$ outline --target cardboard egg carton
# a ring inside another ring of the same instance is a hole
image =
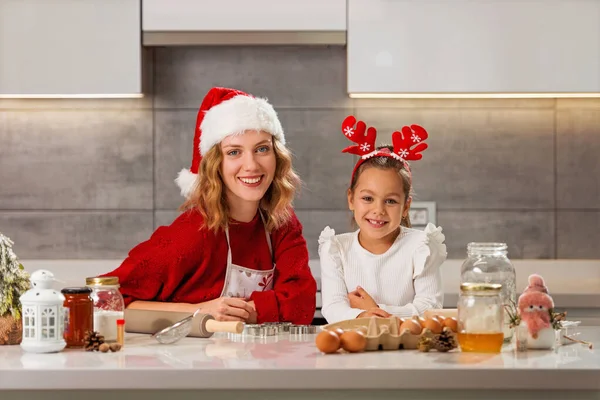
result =
[[[389,318],[379,318],[375,317],[367,318],[360,318],[342,321],[332,324],[324,325],[321,329],[333,330],[337,329],[348,330],[360,330],[364,333],[367,340],[365,351],[386,350],[413,349],[417,349],[421,337],[425,337],[432,339],[437,335],[430,330],[424,327],[419,335],[413,334],[406,328],[401,333],[399,330],[400,322],[399,318],[393,316]]]

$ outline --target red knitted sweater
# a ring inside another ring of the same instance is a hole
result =
[[[118,276],[126,305],[135,300],[190,303],[194,304],[218,298],[221,294],[225,279],[228,247],[223,230],[216,233],[203,228],[203,218],[198,211],[187,211],[181,215],[169,226],[161,226],[153,234],[150,239],[134,247],[121,265],[113,271],[103,276]],[[313,320],[316,304],[316,283],[309,269],[306,242],[302,234],[302,226],[294,213],[291,219],[285,226],[272,232],[271,237],[276,268],[274,277],[273,290],[253,293],[250,298],[255,304],[259,322],[291,322],[297,324],[308,324]],[[258,214],[250,223],[232,223],[229,228],[233,263],[250,269],[265,270],[273,268],[272,262],[261,218]]]

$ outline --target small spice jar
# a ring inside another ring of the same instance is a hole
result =
[[[460,289],[460,294],[458,304],[458,341],[462,352],[473,352],[496,353],[500,352],[504,340],[503,325],[504,309],[501,295],[502,285],[485,283],[462,283]]]
[[[92,289],[92,298],[94,302],[94,307],[93,320],[94,330],[100,333],[104,338],[105,342],[116,342],[118,338],[118,327],[117,320],[124,320],[124,311],[125,307],[123,297],[119,290],[119,282],[118,277],[92,277],[86,279],[86,285]]]
[[[77,347],[83,347],[85,343],[85,333],[93,330],[93,301],[91,297],[92,290],[87,287],[68,287],[61,290],[65,298],[63,305],[65,313],[65,323],[64,338],[66,342],[66,347],[72,348]]]

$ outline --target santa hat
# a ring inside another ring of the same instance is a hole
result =
[[[188,197],[194,187],[202,157],[215,145],[219,144],[223,139],[229,136],[242,134],[247,130],[265,131],[274,136],[280,143],[285,144],[283,128],[273,107],[266,99],[258,98],[238,90],[226,88],[216,87],[209,90],[201,104],[197,117],[193,145],[193,154],[191,167],[182,169],[175,180],[181,191],[182,196]]]

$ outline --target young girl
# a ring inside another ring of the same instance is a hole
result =
[[[402,317],[420,315],[427,309],[442,307],[443,295],[441,281],[440,266],[445,260],[447,255],[442,230],[429,223],[424,231],[412,229],[409,218],[412,184],[411,172],[407,160],[419,160],[427,146],[423,141],[427,138],[427,132],[416,124],[393,133],[393,146],[375,148],[376,132],[372,127],[367,130],[364,123],[350,116],[342,124],[343,134],[358,145],[348,147],[343,151],[361,156],[352,174],[350,187],[347,194],[349,207],[359,228],[356,232],[337,235],[328,226],[323,230],[319,239],[323,305],[322,313],[329,323],[360,317],[374,316],[387,318],[391,315]]]
[[[316,283],[308,266],[308,253],[301,225],[291,207],[299,179],[292,169],[290,152],[286,149],[282,126],[273,107],[266,101],[233,89],[213,88],[207,94],[198,113],[195,133],[191,168],[182,170],[176,181],[187,200],[182,206],[183,213],[169,226],[159,227],[149,240],[134,247],[119,268],[103,276],[118,276],[127,308],[193,312],[197,309],[214,316],[217,320],[240,321],[254,323],[286,321],[305,325],[313,320],[315,309]]]

